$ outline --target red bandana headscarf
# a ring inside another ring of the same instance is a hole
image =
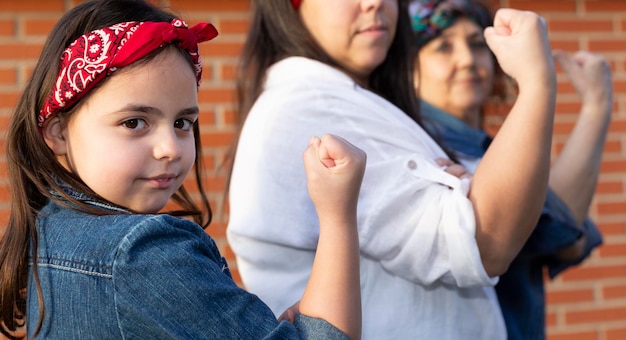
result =
[[[294,9],[298,10],[302,0],[291,0],[292,4],[294,8]]]
[[[188,52],[193,61],[198,85],[200,84],[202,71],[201,62],[198,47],[198,43],[213,39],[218,33],[214,26],[208,23],[201,23],[189,28],[182,19],[174,19],[171,23],[163,22],[125,22],[90,32],[80,37],[71,44],[62,54],[59,73],[55,84],[39,113],[38,124],[41,129],[46,120],[61,111],[69,109],[101,81],[120,68],[127,66],[141,59],[157,49],[166,45],[174,43]]]

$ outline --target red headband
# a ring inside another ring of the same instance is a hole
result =
[[[38,124],[41,128],[46,120],[62,110],[68,109],[76,103],[97,84],[118,69],[129,65],[143,58],[153,51],[168,44],[174,43],[188,52],[194,63],[198,86],[201,80],[202,68],[197,44],[215,38],[218,33],[213,25],[206,23],[200,23],[190,29],[182,19],[174,19],[171,23],[163,22],[125,22],[101,29],[95,30],[80,37],[67,48],[62,55],[58,77],[54,86],[39,113]]]
[[[291,0],[292,4],[294,8],[294,9],[298,10],[302,0]]]

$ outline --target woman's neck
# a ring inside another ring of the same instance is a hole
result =
[[[473,128],[481,128],[482,120],[481,107],[470,107],[470,108],[455,110],[443,110],[466,123],[469,126]]]

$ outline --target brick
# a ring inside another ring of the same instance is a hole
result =
[[[6,208],[8,209],[0,209],[0,225],[3,226],[7,225],[8,221],[9,221],[10,209]]]
[[[226,64],[221,66],[221,80],[224,81],[235,81],[236,79],[237,68],[236,65],[232,64]]]
[[[199,102],[224,103],[232,103],[234,96],[234,89],[228,88],[219,88],[203,89],[201,88],[198,94],[198,98]]]
[[[0,127],[4,128],[8,128],[11,119],[10,115],[0,115]],[[0,167],[0,176],[6,173],[6,169],[2,168],[5,164],[4,159],[0,164],[4,165]],[[4,139],[4,135],[0,134],[2,137],[3,142],[0,144],[1,150],[5,151]]]
[[[607,140],[605,143],[604,152],[605,154],[614,153],[621,154],[623,149],[621,141],[615,140]]]
[[[619,11],[626,11],[626,3],[622,0],[587,0],[583,2],[584,8],[586,12],[611,12],[611,13]]]
[[[626,328],[624,327],[619,327],[621,328],[614,329],[610,329],[606,330],[606,340],[621,340],[626,339]]]
[[[64,9],[64,5],[63,0],[47,0],[43,1],[21,0],[2,0],[0,3],[0,12],[59,12],[59,15]]]
[[[214,177],[209,179],[209,184],[211,189],[216,191],[219,192],[224,192],[224,191],[226,187],[226,179],[222,176],[218,176],[220,177]],[[227,144],[230,145],[230,144],[231,143]]]
[[[609,127],[609,132],[612,133],[619,133],[626,132],[626,121],[618,119],[613,119]]]
[[[15,85],[17,81],[17,72],[15,68],[0,68],[0,85]]]
[[[546,326],[550,326],[558,324],[557,323],[557,316],[555,312],[550,311],[546,311],[545,315],[546,321]]]
[[[247,20],[223,19],[218,22],[219,27],[217,27],[220,34],[246,34],[249,28],[249,21]]]
[[[223,121],[226,126],[233,126],[237,123],[238,119],[237,114],[234,110],[225,110],[222,115]]]
[[[576,113],[580,112],[580,103],[576,102],[567,102],[557,101],[555,109],[555,111],[559,114]]]
[[[24,31],[26,35],[39,36],[47,36],[51,32],[53,27],[58,20],[56,19],[25,19],[24,22]]]
[[[573,86],[569,80],[562,80],[564,81],[559,81],[557,84],[557,91],[558,95],[571,94],[575,94],[576,92],[575,88]]]
[[[0,184],[0,201],[3,202],[10,202],[11,200],[11,193],[10,186],[7,184]]]
[[[599,280],[607,278],[622,278],[626,276],[626,265],[612,265],[596,266],[582,265],[584,266],[577,267],[567,271],[560,275],[561,280],[566,281],[588,281]]]
[[[0,44],[0,60],[5,59],[13,59],[18,60],[31,59],[35,60],[39,58],[40,52],[41,54],[42,45],[37,44],[23,43],[7,43],[3,44]]]
[[[605,308],[590,308],[589,310],[579,311],[566,311],[565,316],[567,323],[577,324],[582,323],[591,323],[608,322],[612,321],[616,322],[621,321],[626,322],[626,307],[609,307]]]
[[[204,155],[202,159],[203,159],[203,161],[205,169],[214,169],[216,164],[215,159],[213,155]]]
[[[608,235],[606,236],[615,235],[624,235],[626,232],[626,222],[617,222],[613,223],[599,223],[598,226],[603,235]]]
[[[613,79],[613,89],[614,93],[626,93],[626,80],[617,80]],[[623,46],[625,46],[624,50],[626,53],[626,44]]]
[[[610,244],[605,244],[599,249],[599,253],[602,258],[615,257],[626,257],[626,243],[614,243]]]
[[[619,202],[610,202],[598,203],[597,206],[597,210],[599,214],[626,214],[626,202],[621,202],[617,201]]]
[[[596,194],[612,194],[623,193],[624,191],[624,186],[623,182],[619,181],[599,181],[596,187]]]
[[[624,52],[624,46],[626,46],[626,38],[622,37],[617,38],[590,39],[588,43],[588,50],[593,51],[600,53],[601,52]]]
[[[547,340],[599,340],[599,334],[595,331],[557,331],[553,332],[549,332],[549,337],[548,335]]]
[[[213,80],[214,78],[214,73],[213,66],[210,62],[209,64],[210,59],[206,55],[201,53],[201,61],[203,65],[202,70],[202,85]]]
[[[553,130],[553,134],[558,135],[569,135],[573,129],[575,123],[573,122],[555,122],[554,125]]]
[[[174,12],[179,11],[212,11],[210,12],[219,11],[238,11],[240,12],[249,11],[250,7],[249,1],[243,0],[230,0],[226,1],[220,0],[209,0],[205,1],[191,0],[170,0],[170,6]]]
[[[207,125],[214,126],[216,121],[215,120],[215,114],[213,110],[202,110],[198,119],[201,127]]]
[[[576,0],[509,0],[509,6],[507,7],[524,10],[529,10],[537,12],[576,12]]]
[[[570,20],[562,19],[551,19],[549,22],[548,28],[550,32],[577,32],[584,33],[595,32],[593,33],[602,32],[612,32],[614,29],[613,23],[611,20],[587,19],[568,19]]]
[[[15,24],[14,20],[10,19],[0,19],[0,36],[11,36],[15,35]]]
[[[208,43],[200,45],[200,51],[201,55],[205,56],[222,57],[232,57],[237,58],[241,54],[242,48],[242,43],[226,42],[221,42],[224,40],[220,40],[219,37]]]
[[[208,132],[202,133],[202,140],[205,147],[217,147],[215,146],[225,147],[230,145],[234,139],[234,133],[230,132],[224,132],[216,131],[214,132]]]
[[[20,93],[12,92],[0,92],[0,109],[13,109],[15,106],[17,102],[20,95]]]
[[[589,289],[582,289],[560,290],[551,290],[547,292],[546,297],[547,304],[577,303],[586,302],[593,302],[594,298],[593,290],[588,288]]]
[[[225,238],[226,236],[226,227],[224,223],[220,223],[219,221],[213,221],[210,226],[206,229],[206,232],[212,236],[210,237],[217,238]],[[232,251],[231,253],[226,255],[232,256]],[[217,205],[213,204],[212,206],[216,207]],[[233,257],[230,258],[234,258],[234,255]]]
[[[626,297],[626,284],[621,284],[617,285],[609,285],[604,287],[602,291],[603,292],[602,294],[605,299],[625,299]]]
[[[574,51],[576,51],[582,48],[578,40],[560,40],[553,39],[550,41],[550,45],[553,50]]]

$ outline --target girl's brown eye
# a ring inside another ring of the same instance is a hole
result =
[[[136,119],[132,119],[124,122],[123,123],[124,126],[131,129],[135,129],[138,127],[139,123],[140,122]]]
[[[122,123],[123,126],[128,129],[135,130],[139,130],[147,128],[147,123],[144,119],[138,118],[132,118],[134,119],[129,119],[123,122]]]
[[[174,126],[176,129],[180,129],[184,131],[188,131],[191,130],[192,127],[194,123],[195,122],[189,119],[179,119],[175,121]]]

